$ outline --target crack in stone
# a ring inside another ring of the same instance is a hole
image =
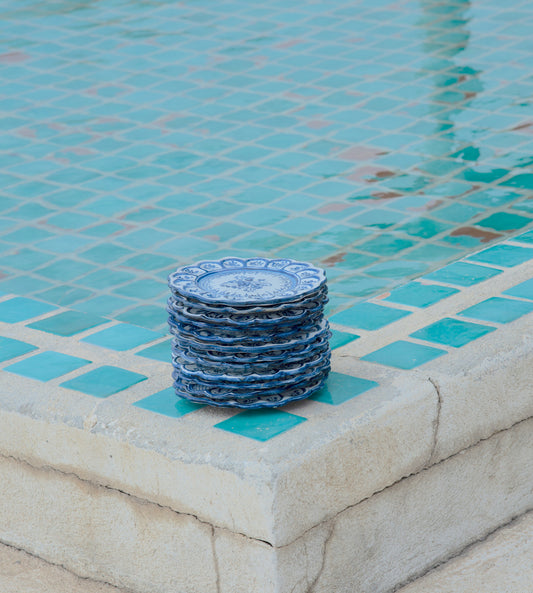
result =
[[[394,593],[399,591],[410,584],[422,578],[457,558],[469,552],[474,547],[485,542],[492,536],[502,529],[510,526],[529,513],[533,512],[533,506],[518,515],[513,516],[512,518],[491,530],[476,540],[472,541],[462,548],[436,563],[428,568],[397,585],[385,593]]]
[[[440,421],[442,405],[442,395],[440,391],[440,387],[436,381],[430,377],[428,377],[428,381],[434,386],[436,392],[437,398],[437,408],[434,423],[433,421],[434,429],[433,427],[432,448],[425,467],[431,466],[434,458],[437,447],[438,441],[438,434],[440,425]]]
[[[220,574],[220,568],[217,554],[216,549],[216,530],[215,526],[212,526],[211,535],[211,542],[214,564],[216,580],[216,589],[217,593],[221,593]]]
[[[106,585],[115,589],[117,593],[135,593],[133,589],[121,586],[119,587],[105,580],[80,575],[75,573],[65,565],[45,559],[25,549],[12,544],[0,539],[0,544],[6,547],[23,553],[50,566],[59,568],[79,579],[83,581],[97,583]]]
[[[318,582],[323,572],[325,565],[328,546],[332,538],[335,528],[335,521],[333,518],[329,523],[328,529],[328,533],[325,540],[323,545],[322,556],[322,561],[320,567],[316,576],[313,580],[308,586],[306,593],[313,593]]]

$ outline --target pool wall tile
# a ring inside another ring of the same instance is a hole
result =
[[[415,368],[446,354],[448,351],[408,341],[400,340],[387,345],[360,358],[366,361],[373,362],[384,365],[407,370]]]
[[[414,338],[458,348],[495,330],[497,328],[463,321],[450,318],[445,318],[410,334]]]
[[[389,324],[410,314],[410,311],[395,309],[365,302],[356,305],[339,313],[334,314],[329,318],[330,322],[361,329],[372,330],[377,330]]]

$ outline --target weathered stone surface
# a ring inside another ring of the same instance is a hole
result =
[[[484,541],[474,545],[462,554],[398,591],[397,593],[525,593],[533,590],[533,512],[530,512],[490,536]]]

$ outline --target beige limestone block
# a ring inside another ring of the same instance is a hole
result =
[[[533,416],[533,314],[506,325],[482,338],[471,343],[450,354],[427,365],[427,375],[434,383],[439,392],[440,402],[439,418],[435,449],[431,462],[435,463],[526,418]]]
[[[530,512],[495,532],[485,540],[468,548],[465,552],[398,591],[398,593],[528,593],[533,590],[533,512]]]
[[[38,469],[10,459],[0,458],[0,541],[24,549],[50,562],[61,564],[78,575],[108,582],[119,587],[130,588],[141,593],[216,593],[216,573],[212,547],[212,528],[187,515],[180,515],[169,509],[145,502],[120,492],[90,484],[52,470]]]
[[[402,583],[412,579],[455,554],[462,549],[533,506],[533,420],[521,422],[510,429],[497,434],[473,447],[406,479],[339,514],[334,520],[332,533],[327,543],[323,567],[311,593],[385,593]]]
[[[50,564],[23,551],[0,544],[0,592],[5,593],[127,593],[126,591],[107,584],[81,578],[59,566]]]

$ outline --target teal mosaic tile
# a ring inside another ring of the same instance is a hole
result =
[[[98,316],[76,311],[65,311],[42,320],[29,324],[28,327],[61,336],[71,336],[110,321]]]
[[[134,406],[174,418],[178,418],[205,407],[177,397],[173,388],[168,388],[133,403]]]
[[[338,348],[347,344],[359,338],[359,335],[345,332],[333,329],[331,330],[332,336],[329,341],[331,350]]]
[[[379,329],[389,324],[410,314],[410,311],[385,307],[371,303],[360,303],[350,308],[345,310],[330,317],[329,322],[336,323],[350,327],[369,330],[374,330]]]
[[[461,291],[450,287],[435,285],[423,284],[419,282],[412,282],[404,286],[393,290],[389,296],[384,300],[411,306],[425,308]]]
[[[8,366],[4,370],[26,377],[45,382],[69,373],[91,363],[91,361],[84,359],[52,351],[40,353]]]
[[[440,349],[406,341],[397,341],[360,358],[363,360],[397,368],[408,370],[418,367],[447,353],[447,351]]]
[[[168,340],[159,343],[139,351],[136,354],[144,357],[163,362],[171,363],[171,344],[170,340]]]
[[[531,230],[527,232],[513,238],[513,242],[514,241],[521,243],[529,244],[533,244],[533,230]]]
[[[164,336],[162,334],[137,326],[125,324],[119,324],[92,334],[82,339],[82,341],[86,342],[114,350],[121,351],[129,350],[136,347],[151,342]]]
[[[411,336],[418,339],[454,347],[460,347],[495,330],[496,328],[449,318],[445,318],[441,320],[414,332]]]
[[[307,419],[300,416],[277,409],[259,409],[257,410],[248,410],[237,414],[225,420],[214,425],[216,427],[234,434],[263,442],[275,437],[293,428]]]
[[[473,261],[505,267],[513,267],[523,263],[533,258],[533,249],[504,244],[500,245],[496,245],[476,254],[468,257],[468,261]]]
[[[318,391],[310,397],[310,399],[333,405],[339,405],[354,398],[358,395],[378,386],[377,382],[361,378],[335,372],[330,372],[325,385]]]
[[[515,297],[533,300],[533,279],[530,279],[511,288],[503,292],[503,294],[507,294]]]
[[[63,387],[97,397],[104,398],[124,390],[148,378],[144,375],[113,366],[103,366],[60,384]]]
[[[38,292],[34,295],[38,298],[50,303],[67,307],[69,307],[75,303],[92,296],[92,292],[88,290],[66,284],[56,286],[43,291]]]
[[[533,311],[533,303],[498,297],[493,297],[481,302],[458,313],[458,315],[484,321],[500,323],[508,323],[517,319]]]
[[[427,275],[423,279],[436,281],[464,287],[471,286],[491,278],[501,273],[501,270],[496,269],[463,262],[455,262]]]
[[[57,308],[55,306],[24,297],[16,297],[0,302],[0,321],[8,323],[15,323],[33,318],[51,312]]]
[[[113,296],[105,295],[101,295],[77,303],[72,307],[79,311],[95,315],[104,315],[111,318],[116,312],[128,308],[133,304],[131,300]]]
[[[507,212],[499,212],[493,214],[490,216],[476,222],[476,225],[497,230],[498,231],[511,231],[520,229],[533,222],[532,218],[527,217]]]
[[[116,319],[146,328],[153,329],[160,327],[166,323],[167,314],[165,308],[162,306],[148,305],[142,305],[140,306],[125,312],[117,316]]]
[[[37,349],[37,346],[18,340],[0,336],[0,362],[4,362],[11,359],[24,355]]]

